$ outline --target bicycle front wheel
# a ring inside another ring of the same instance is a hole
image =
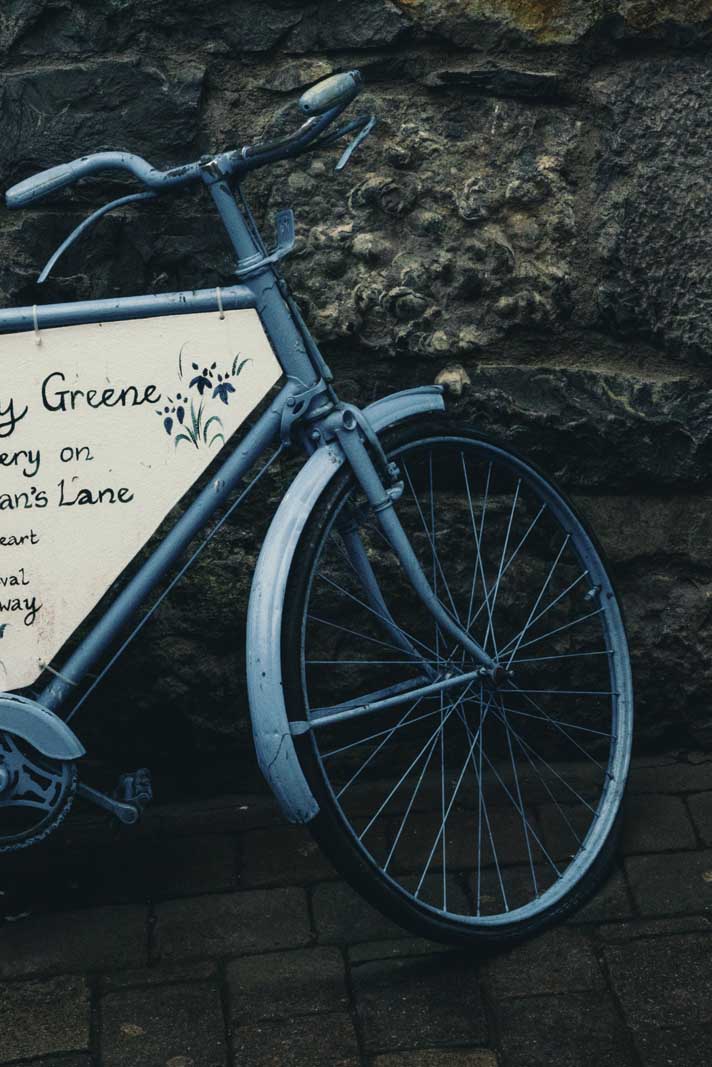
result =
[[[399,466],[404,490],[396,511],[441,603],[501,666],[497,682],[470,677],[477,665],[434,621],[411,588],[350,472],[344,469],[325,490],[304,529],[289,578],[283,628],[283,670],[289,718],[309,725],[295,740],[299,760],[321,809],[310,828],[337,868],[371,902],[410,931],[458,944],[509,942],[530,935],[578,907],[602,881],[613,849],[632,742],[632,688],[627,644],[618,602],[594,539],[561,492],[528,462],[467,430],[438,423],[410,425],[383,439],[388,457]],[[446,679],[448,687],[419,696],[416,691]]]

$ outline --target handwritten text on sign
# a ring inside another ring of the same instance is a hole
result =
[[[255,310],[227,311],[223,319],[216,313],[180,315],[41,330],[39,347],[32,332],[0,336],[0,689],[12,690],[30,685],[231,436],[280,377],[281,371]]]

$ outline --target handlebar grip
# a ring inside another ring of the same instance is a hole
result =
[[[26,205],[42,198],[73,183],[91,168],[86,167],[86,160],[79,159],[53,167],[34,175],[11,187],[6,193],[6,203],[9,208],[16,208]]]
[[[299,107],[303,113],[310,115],[319,115],[334,107],[347,104],[359,94],[363,84],[363,79],[359,70],[353,70],[348,72],[333,75],[316,84],[304,92],[299,100]]]

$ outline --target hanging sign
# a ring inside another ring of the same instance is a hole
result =
[[[30,686],[118,576],[282,374],[256,312],[250,309],[170,316],[72,326],[0,335],[0,691]]]

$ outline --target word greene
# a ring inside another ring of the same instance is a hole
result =
[[[43,380],[41,393],[43,404],[46,410],[53,412],[63,412],[74,411],[83,406],[95,409],[119,407],[139,407],[145,404],[159,404],[162,398],[155,384],[150,384],[141,388],[133,385],[124,386],[118,389],[111,386],[100,389],[86,389],[62,387],[67,378],[62,371],[54,371]]]

